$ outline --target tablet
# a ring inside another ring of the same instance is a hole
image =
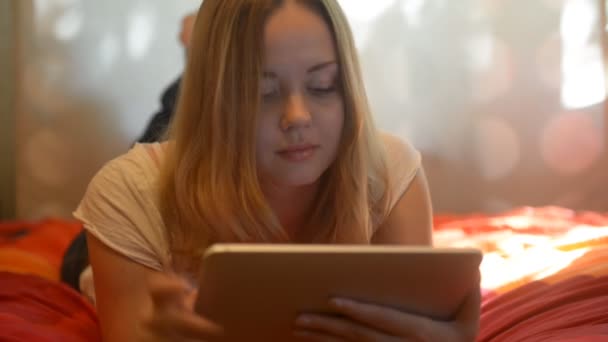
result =
[[[473,249],[390,246],[243,244],[216,244],[208,249],[202,263],[198,297],[195,306],[196,312],[224,327],[227,341],[288,341],[292,339],[294,322],[298,314],[307,312],[333,314],[328,305],[329,299],[338,296],[390,307],[440,320],[448,320],[452,318],[468,293],[479,285],[479,267],[482,257],[481,251]]]

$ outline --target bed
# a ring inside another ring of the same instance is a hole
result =
[[[481,328],[478,341],[608,341],[608,215],[594,212],[579,212],[557,207],[533,208],[526,207],[495,216],[473,215],[457,217],[445,215],[435,216],[435,244],[441,246],[464,246],[480,248],[485,254],[481,266],[483,299],[482,303]]]
[[[0,341],[33,341],[56,342],[101,341],[99,327],[94,308],[85,297],[70,287],[60,282],[60,269],[63,255],[72,240],[81,231],[81,225],[76,222],[50,219],[37,222],[8,222],[0,223]]]
[[[498,215],[435,215],[435,244],[439,246],[462,247],[477,247],[485,253],[481,267],[483,291],[481,325],[478,341],[608,341],[608,214],[593,212],[576,212],[565,208],[551,207],[535,208],[525,207]],[[59,269],[62,257],[69,243],[80,230],[78,222],[57,220],[44,220],[37,222],[0,222],[0,341],[100,341],[98,323],[94,309],[86,299],[71,288],[59,282]]]

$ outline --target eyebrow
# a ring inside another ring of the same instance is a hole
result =
[[[312,73],[326,68],[337,64],[337,62],[332,60],[327,62],[320,63],[311,67],[307,70],[307,73]],[[277,76],[274,72],[268,71],[264,71],[263,73],[263,77],[268,78],[276,78]]]

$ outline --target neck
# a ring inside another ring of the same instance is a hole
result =
[[[290,236],[294,237],[306,224],[313,208],[313,204],[318,188],[318,182],[310,185],[298,186],[284,186],[273,184],[262,184],[262,188],[267,201],[274,212],[283,228],[287,231]]]

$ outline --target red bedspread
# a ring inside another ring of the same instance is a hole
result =
[[[589,212],[576,212],[562,208],[522,208],[502,215],[492,216],[479,215],[463,217],[437,216],[435,238],[436,245],[456,247],[466,246],[480,248],[484,253],[484,259],[481,266],[482,284],[486,294],[482,305],[481,328],[478,341],[608,341],[608,215]]]
[[[13,342],[21,341],[60,342],[101,341],[97,318],[93,307],[78,293],[63,284],[36,276],[5,272],[0,272],[0,341]]]
[[[521,208],[514,211],[495,216],[479,215],[456,216],[440,215],[435,217],[435,244],[440,246],[480,248],[485,254],[481,267],[483,288],[486,294],[483,300],[479,341],[608,341],[608,214],[588,212],[576,212],[562,208]],[[99,330],[93,307],[77,293],[57,282],[61,258],[70,241],[80,230],[80,225],[72,221],[47,220],[34,223],[0,223],[0,341],[99,341]]]
[[[552,285],[542,282],[534,282],[521,287],[495,298],[484,304],[481,319],[481,331],[477,341],[608,341],[608,277],[577,276]]]

